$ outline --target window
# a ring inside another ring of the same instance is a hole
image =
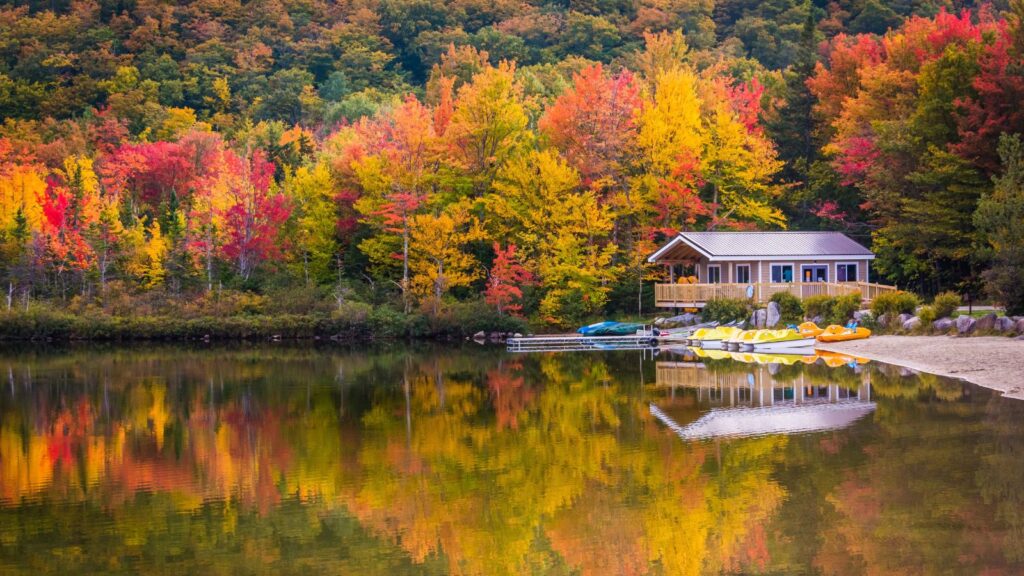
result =
[[[793,266],[790,264],[771,264],[771,279],[772,283],[793,282]]]
[[[802,275],[802,282],[810,283],[813,282],[828,282],[828,265],[801,265]]]
[[[708,275],[707,284],[714,284],[721,283],[721,267],[718,265],[708,265]]]
[[[737,265],[735,269],[735,282],[741,284],[750,284],[750,265]]]
[[[854,282],[858,281],[857,272],[858,265],[855,263],[841,263],[837,265],[837,282]]]

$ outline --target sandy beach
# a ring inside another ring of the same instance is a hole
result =
[[[1003,337],[977,337],[959,338],[944,336],[876,336],[865,340],[828,344],[818,344],[818,349],[845,353],[902,366],[924,372],[963,379],[972,383],[1001,391],[1008,397],[1024,399],[1024,341]]]

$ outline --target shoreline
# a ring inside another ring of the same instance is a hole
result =
[[[1004,397],[1024,400],[1024,341],[998,336],[957,337],[943,336],[874,336],[869,339],[827,344],[817,344],[816,349],[853,355],[900,366],[923,372],[959,379],[1001,392]]]

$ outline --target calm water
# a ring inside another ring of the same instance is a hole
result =
[[[645,574],[760,573],[788,574],[1018,574],[1024,571],[1024,402],[1005,400],[985,389],[877,364],[845,365],[843,358],[787,365],[771,358],[717,359],[632,352],[516,356],[492,349],[350,352],[333,349],[266,347],[192,350],[176,348],[21,350],[0,353],[0,573],[294,574]]]

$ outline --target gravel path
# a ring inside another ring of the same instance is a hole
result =
[[[1003,337],[974,337],[958,338],[946,336],[875,336],[865,340],[816,345],[818,349],[846,353],[934,374],[959,378],[986,387],[1002,391],[1006,397],[1024,399],[1024,341]]]

